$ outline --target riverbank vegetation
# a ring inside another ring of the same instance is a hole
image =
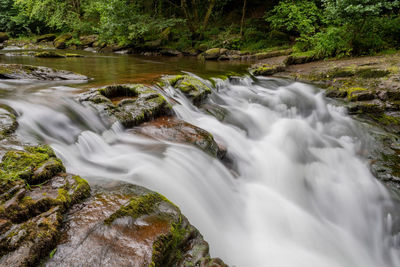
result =
[[[62,0],[0,0],[0,32],[6,32],[12,37],[26,37],[51,33],[70,33],[74,37],[67,42],[78,46],[82,42],[79,36],[98,35],[98,45],[114,45],[147,50],[161,47],[183,51],[198,50],[202,51],[215,47],[245,51],[264,51],[279,47],[293,47],[294,52],[306,52],[314,54],[317,58],[372,54],[386,50],[400,48],[400,4],[398,0],[267,0],[211,0],[205,1],[191,0]]]

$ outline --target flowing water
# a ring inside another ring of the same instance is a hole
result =
[[[92,182],[120,180],[141,185],[161,193],[177,204],[210,244],[212,256],[220,257],[229,264],[240,267],[253,266],[294,267],[370,267],[400,266],[399,239],[393,229],[394,206],[387,190],[371,175],[367,161],[361,157],[369,136],[340,108],[327,103],[321,91],[309,85],[278,79],[244,77],[228,80],[217,79],[212,83],[203,79],[213,90],[208,105],[208,111],[195,107],[182,95],[167,87],[162,90],[175,103],[173,109],[178,117],[212,133],[217,142],[227,147],[230,164],[225,164],[192,146],[154,140],[126,131],[119,125],[106,125],[95,112],[80,105],[71,98],[79,88],[57,84],[42,84],[23,82],[0,82],[4,101],[20,113],[18,134],[23,140],[38,141],[51,144],[70,172],[78,174]]]

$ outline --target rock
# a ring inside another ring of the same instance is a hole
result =
[[[106,45],[106,43],[101,41],[95,41],[92,45],[92,47],[101,49],[105,47]]]
[[[304,52],[292,54],[287,58],[286,64],[288,65],[303,64],[318,60],[319,59],[312,50],[307,52]]]
[[[262,65],[257,65],[250,70],[253,75],[258,76],[269,76],[279,72],[281,72],[285,70],[285,66],[282,64],[276,65],[264,64],[260,64]]]
[[[347,96],[349,100],[353,102],[358,101],[369,101],[374,99],[377,97],[375,93],[376,92],[374,92],[370,90],[359,90],[357,91],[353,91]]]
[[[203,53],[202,54],[203,58],[207,60],[215,60],[219,58],[223,53],[222,53],[220,48],[213,48],[208,50]],[[226,52],[226,49],[223,51]]]
[[[17,118],[17,114],[13,109],[9,107],[4,105],[0,105],[0,140],[5,138],[14,133],[18,126]]]
[[[359,69],[354,73],[358,76],[365,79],[380,78],[384,77],[390,74],[390,72],[386,70],[375,69],[371,68],[363,68]]]
[[[72,35],[68,33],[67,34],[63,34],[59,36],[55,39],[53,43],[55,47],[55,48],[60,49],[65,49],[66,47],[66,42],[72,39]]]
[[[192,48],[187,48],[189,49],[185,49],[183,52],[183,55],[188,56],[197,56],[199,53],[196,49]]]
[[[74,208],[69,212],[63,239],[52,258],[45,263],[46,267],[67,266],[79,266],[83,263],[87,266],[187,266],[226,266],[220,259],[210,259],[208,244],[203,238],[197,229],[193,227],[176,206],[163,196],[159,194],[138,186],[123,184],[106,189],[96,188],[93,195],[81,205]]]
[[[183,93],[186,97],[190,99],[194,105],[198,106],[202,104],[209,94],[211,94],[211,89],[205,84],[198,79],[194,77],[187,75],[176,75],[174,76],[167,76],[163,77],[163,81],[165,81],[173,87]]]
[[[182,52],[179,51],[174,49],[162,49],[160,52],[161,55],[166,56],[176,56],[178,57],[183,55]]]
[[[135,84],[131,85],[114,85],[99,89],[94,89],[79,96],[79,101],[84,104],[92,106],[100,112],[100,114],[104,115],[111,120],[111,122],[119,121],[127,128],[135,126],[163,115],[167,115],[171,113],[171,107],[163,96],[156,91],[156,90],[141,84]]]
[[[0,266],[36,266],[42,258],[46,257],[56,245],[61,232],[62,216],[71,206],[89,196],[90,188],[87,182],[78,176],[64,173],[65,169],[61,162],[47,145],[37,147],[26,147],[24,151],[10,151],[5,154],[0,165],[0,197],[1,201],[0,212]]]
[[[19,79],[42,80],[88,80],[88,77],[73,72],[62,70],[58,70],[45,67],[15,64],[0,64],[0,79]]]
[[[85,56],[78,54],[69,53],[65,54],[65,57],[70,58],[74,58],[83,57]]]
[[[212,135],[208,132],[200,128],[188,123],[173,117],[160,117],[150,122],[146,122],[136,129],[134,131],[153,138],[167,141],[180,143],[187,144],[192,144],[197,147],[209,154],[215,157],[224,155],[224,152],[220,150]]]
[[[65,56],[53,51],[45,51],[36,53],[35,54],[34,56],[40,58],[65,58]]]
[[[344,90],[340,90],[335,88],[331,88],[325,91],[325,96],[331,98],[346,98],[348,94],[348,92]]]
[[[8,40],[9,38],[8,34],[4,32],[0,32],[0,43],[2,43]]]
[[[87,36],[82,36],[80,37],[80,41],[83,46],[89,46],[89,47],[93,45],[98,39],[98,36],[96,35],[89,35]]]
[[[352,102],[349,106],[348,108],[349,114],[379,114],[384,112],[385,107],[384,103],[379,100],[376,99],[371,101],[356,102]]]
[[[54,34],[44,34],[46,35],[42,35],[36,38],[36,43],[43,42],[51,42],[55,40],[56,39],[56,35]]]
[[[400,101],[400,89],[396,89],[398,90],[387,90],[386,93],[388,99],[392,101]]]
[[[207,44],[201,43],[203,44],[200,44],[197,48],[200,52],[204,52],[209,49],[208,48]]]

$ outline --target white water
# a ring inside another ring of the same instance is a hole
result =
[[[229,264],[241,267],[253,266],[290,267],[370,267],[400,266],[399,247],[391,236],[391,216],[388,212],[392,205],[388,193],[372,176],[366,163],[357,154],[362,148],[362,135],[349,117],[339,108],[327,104],[320,93],[309,85],[264,79],[254,83],[249,77],[233,83],[218,81],[211,100],[212,104],[227,111],[227,115],[222,122],[195,107],[181,95],[177,95],[170,87],[166,93],[179,102],[173,107],[179,117],[212,133],[217,141],[225,145],[232,160],[232,170],[194,147],[162,142],[127,133],[116,124],[110,131],[106,128],[97,115],[74,102],[60,97],[49,99],[39,96],[28,102],[10,100],[9,104],[21,113],[19,134],[50,143],[67,166],[68,171],[78,174],[92,181],[98,179],[121,180],[141,185],[161,193],[177,204],[210,244],[212,255],[220,257]]]

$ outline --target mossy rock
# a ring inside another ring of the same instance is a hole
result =
[[[26,147],[24,151],[10,151],[5,154],[0,165],[0,198],[1,202],[0,209],[0,266],[36,266],[56,245],[61,232],[62,217],[68,208],[89,196],[90,188],[87,182],[78,176],[64,173],[65,169],[60,160],[56,158],[52,149],[47,146],[39,146],[35,147]]]
[[[359,69],[354,73],[358,76],[362,78],[367,79],[380,78],[388,76],[390,73],[390,71],[377,69],[369,68],[361,68],[363,69]]]
[[[132,84],[130,85],[115,85],[109,86],[99,89],[92,90],[79,96],[79,101],[83,103],[91,106],[98,110],[103,115],[108,117],[112,122],[119,121],[127,128],[136,126],[144,122],[157,118],[157,117],[171,114],[171,107],[164,97],[160,94],[156,90],[141,84]]]
[[[76,58],[85,57],[83,55],[71,53],[67,53],[66,52],[65,57],[70,58]]]
[[[285,70],[285,66],[283,65],[274,65],[266,64],[262,64],[254,67],[250,70],[253,75],[258,76],[268,76],[281,72]]]
[[[46,35],[42,35],[36,38],[36,43],[43,42],[50,42],[55,40],[56,39],[56,35],[54,34],[44,34]]]
[[[187,75],[177,75],[173,76],[167,76],[163,77],[163,81],[171,85],[173,88],[178,90],[183,93],[186,97],[190,99],[194,105],[199,106],[206,100],[208,95],[212,92],[210,88],[204,83],[200,80],[194,77]]]
[[[65,56],[56,52],[52,51],[42,51],[44,52],[39,52],[34,55],[35,57],[42,58],[65,58]]]
[[[0,105],[0,140],[9,137],[10,135],[14,133],[18,126],[17,117],[17,113],[11,108],[5,105]]]
[[[376,99],[371,101],[367,101],[359,102],[361,101],[356,102],[352,102],[350,106],[348,107],[349,113],[350,114],[379,114],[383,113],[385,109],[385,105],[384,103]]]
[[[288,65],[303,64],[318,60],[319,58],[314,51],[306,51],[308,52],[303,52],[295,53],[291,54],[287,59],[286,64]]]
[[[86,36],[82,36],[79,38],[81,45],[86,46],[92,46],[97,40],[98,42],[98,36],[96,35],[90,35]]]
[[[73,72],[62,70],[58,70],[45,67],[35,66],[16,64],[0,64],[0,79],[18,79],[41,80],[88,80],[88,77]]]
[[[218,48],[212,48],[207,50],[201,54],[202,57],[207,60],[214,60],[218,59],[221,55],[225,54],[227,51],[226,49]]]
[[[209,246],[197,229],[192,226],[176,205],[163,196],[159,194],[138,186],[122,184],[107,189],[103,187],[95,188],[92,196],[83,203],[81,208],[70,212],[69,219],[66,223],[63,244],[58,247],[52,258],[45,263],[51,266],[61,265],[74,266],[83,263],[92,266],[101,266],[101,259],[106,257],[108,265],[115,266],[226,266],[220,259],[211,259],[209,252]],[[107,250],[97,249],[107,246]],[[64,257],[67,255],[74,255],[74,257]]]
[[[55,39],[53,43],[55,47],[55,48],[60,49],[64,49],[66,48],[66,44],[71,38],[72,40],[72,35],[68,33],[67,34],[63,34],[59,36]]]
[[[8,40],[9,38],[8,34],[4,32],[0,32],[0,43],[2,43]]]

